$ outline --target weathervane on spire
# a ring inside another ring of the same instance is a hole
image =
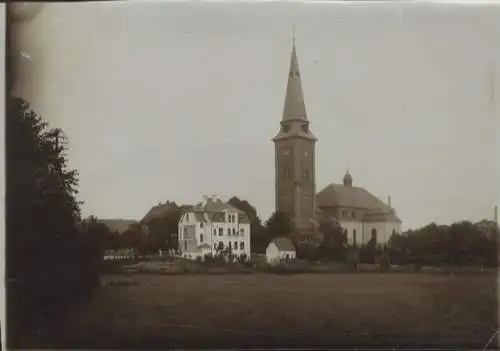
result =
[[[346,162],[346,168],[345,166],[346,170],[346,173],[349,173],[350,167],[349,159],[347,159]]]
[[[295,23],[293,23],[292,32],[292,36],[293,44],[295,47]]]

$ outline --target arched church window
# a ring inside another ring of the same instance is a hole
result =
[[[308,124],[303,124],[302,127],[303,132],[306,133],[308,132]]]
[[[290,125],[288,124],[283,124],[281,128],[284,133],[287,133],[290,129]]]

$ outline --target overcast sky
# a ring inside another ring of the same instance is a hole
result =
[[[252,203],[265,221],[274,209],[274,147],[271,139],[276,133],[281,119],[292,40],[292,27],[295,22],[298,57],[311,131],[317,136],[317,190],[341,180],[348,164],[356,186],[362,186],[385,201],[389,194],[405,228],[420,226],[430,222],[447,223],[458,220],[493,219],[493,207],[500,197],[500,155],[499,148],[500,78],[500,7],[416,4],[320,4],[278,3],[248,4],[235,3],[91,2],[87,3],[46,4],[37,17],[23,25],[23,46],[30,58],[25,63],[32,85],[25,84],[25,92],[39,113],[54,126],[63,128],[69,139],[69,164],[80,172],[80,199],[84,201],[83,214],[101,217],[140,219],[157,201],[174,200],[179,204],[198,202],[203,194],[217,194],[225,199],[235,195]]]

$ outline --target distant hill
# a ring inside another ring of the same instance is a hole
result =
[[[118,219],[98,219],[97,222],[106,225],[112,232],[116,232],[120,234],[121,234],[127,230],[130,226],[137,223],[138,222],[134,220]]]

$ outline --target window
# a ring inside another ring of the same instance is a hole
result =
[[[238,245],[237,241],[234,241],[233,246],[234,250],[237,250],[238,249]]]
[[[222,236],[223,234],[223,228],[219,228],[219,236]]]
[[[308,125],[307,124],[303,124],[302,127],[303,132],[306,133],[308,132]]]
[[[305,171],[305,179],[308,180],[309,180],[309,169],[306,168]]]
[[[215,251],[217,248],[217,244],[218,243],[214,242],[214,247]]]
[[[203,234],[200,234],[200,243],[203,243],[203,238],[204,240]]]
[[[242,227],[240,230],[240,236],[244,236],[244,230]]]
[[[203,228],[203,224],[204,226],[203,222],[200,222],[200,228]]]
[[[235,237],[236,235],[236,229],[234,228],[232,228],[232,233]]]
[[[353,229],[353,244],[356,245],[357,243],[357,233],[356,229]]]
[[[347,243],[348,234],[348,230],[346,227],[343,232],[344,234],[344,244]]]
[[[377,241],[377,231],[374,227],[371,231],[371,235],[372,241],[373,239],[376,243]]]
[[[392,230],[392,235],[396,235],[397,234],[395,229]]]
[[[355,219],[356,219],[356,216],[354,211],[352,211],[352,218]]]
[[[290,128],[289,124],[283,124],[281,128],[283,132],[287,133],[290,129]]]
[[[240,250],[244,250],[244,243],[242,240],[240,243]]]
[[[213,230],[213,235],[216,236],[217,235],[217,231],[215,227]]]
[[[186,214],[186,221],[189,222],[189,214]]]
[[[348,215],[348,211],[347,210],[343,210],[342,212],[342,216],[347,217]]]
[[[231,231],[228,227],[227,231],[227,235],[230,236],[231,235]]]
[[[184,250],[187,251],[187,241],[184,241]]]

